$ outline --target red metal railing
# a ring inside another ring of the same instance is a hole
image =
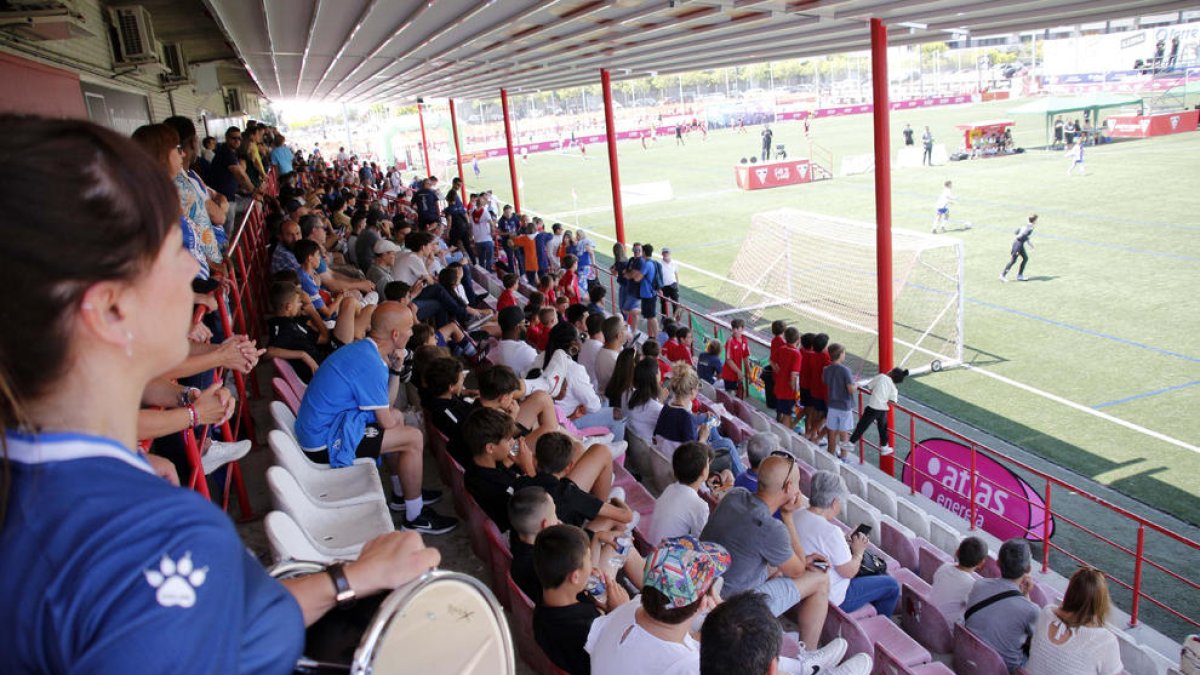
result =
[[[1051,541],[1051,528],[1043,525],[1041,564],[1043,573],[1051,568],[1051,551],[1063,556],[1063,575],[1070,576],[1069,565],[1076,563],[1101,569],[1109,580],[1128,592],[1129,625],[1138,625],[1144,600],[1194,629],[1200,626],[1196,608],[1200,607],[1200,583],[1180,572],[1194,572],[1200,553],[1199,543],[1113,503],[1080,486],[1060,479],[954,430],[904,405],[894,404],[893,446],[899,458],[902,443],[908,443],[909,454],[918,441],[918,428],[947,437],[971,448],[971,462],[964,465],[945,457],[941,460],[968,472],[970,489],[969,528],[975,530],[980,509],[1000,520],[1015,522],[988,506],[978,504],[975,491],[980,480],[976,460],[980,453],[1021,475],[1031,485],[1042,488],[1043,509],[1062,529],[1056,536],[1063,544]],[[710,337],[722,342],[732,329],[727,322],[688,305],[661,298],[677,314],[683,313],[698,338]],[[616,279],[610,270],[597,264],[598,281],[608,288],[613,313],[619,313]],[[769,348],[769,338],[747,330],[745,335],[760,354]],[[918,474],[925,475],[920,467],[909,465],[909,492],[915,496]],[[859,443],[859,462],[867,462],[866,448],[879,449],[864,436]],[[1119,524],[1103,534],[1095,526],[1086,526],[1083,521]],[[1147,534],[1154,536],[1153,548],[1158,552],[1156,561],[1147,550]],[[1147,588],[1146,572],[1157,574],[1153,591]],[[1164,594],[1186,598],[1171,605],[1161,598]],[[1122,545],[1120,535],[1131,536],[1135,539]],[[860,389],[858,410],[861,414],[864,391]],[[1059,491],[1059,500],[1054,500],[1054,491]],[[1012,495],[1029,503],[1022,495]]]

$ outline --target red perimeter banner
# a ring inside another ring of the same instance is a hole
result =
[[[772,163],[735,165],[735,176],[738,187],[744,190],[756,190],[811,182],[810,163],[808,159],[800,159]]]
[[[1193,110],[1170,113],[1165,113],[1143,116],[1130,115],[1112,116],[1107,119],[1111,129],[1111,136],[1121,138],[1143,138],[1192,131],[1196,131],[1200,120],[1200,111]]]

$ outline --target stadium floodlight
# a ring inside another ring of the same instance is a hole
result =
[[[851,367],[860,377],[874,374],[868,366],[877,356],[876,224],[785,208],[756,214],[725,282],[714,295],[719,305],[710,309],[720,316],[745,318],[749,326],[782,318],[805,332],[824,332],[845,346],[852,357]],[[958,365],[963,361],[964,300],[963,283],[963,243],[956,238],[893,228],[893,299],[895,364],[919,372]]]

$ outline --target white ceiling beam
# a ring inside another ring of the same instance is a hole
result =
[[[321,0],[314,0],[312,13],[305,41],[305,46],[301,58],[301,64],[297,77],[294,97],[299,98],[305,70],[312,45],[312,41],[321,7]]]

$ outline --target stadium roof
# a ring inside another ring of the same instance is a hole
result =
[[[1195,9],[1197,0],[260,0],[204,0],[266,97],[277,99],[308,99],[347,102],[405,102],[424,97],[491,98],[504,86],[513,93],[597,83],[599,68],[608,68],[616,80],[866,49],[869,45],[869,18],[880,18],[891,26],[891,45],[951,39],[964,33],[987,35]]]
[[[1007,111],[1011,114],[1043,114],[1050,115],[1089,109],[1115,107],[1140,104],[1143,100],[1142,96],[1135,94],[1112,93],[1106,92],[1096,92],[1077,96],[1051,96],[1038,99]]]

